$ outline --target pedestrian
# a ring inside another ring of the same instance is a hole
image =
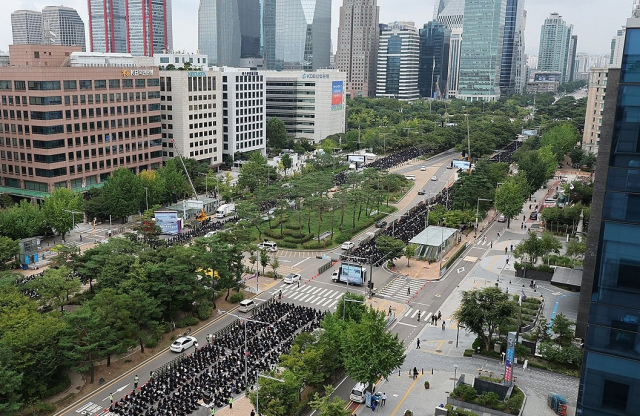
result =
[[[109,397],[111,404],[113,404],[113,393],[111,393],[110,392]]]
[[[438,311],[437,318],[437,320],[441,319],[441,313],[442,312]]]
[[[526,215],[523,215],[523,221],[526,221]]]
[[[386,404],[386,392],[383,392],[381,398],[381,405],[383,408]]]
[[[407,296],[410,296],[410,287],[408,287],[407,290]]]
[[[505,246],[505,255],[507,253],[508,249],[509,248]]]
[[[529,204],[529,210],[531,210],[532,206],[532,204]]]
[[[414,367],[413,370],[413,378],[416,379],[418,375],[418,372],[417,367]]]
[[[215,414],[215,406],[213,403],[210,409],[211,415],[212,416],[216,415]]]
[[[301,287],[300,286],[300,280],[298,280],[297,283],[297,288]]]
[[[419,337],[416,339],[417,347],[415,348],[420,349],[420,341]]]
[[[513,251],[513,246],[512,243],[510,246],[510,250]]]
[[[232,409],[233,402],[233,398],[231,396],[229,399],[229,408]]]
[[[493,248],[493,241],[491,241],[490,246],[490,248]]]
[[[390,306],[389,305],[388,316],[391,316],[392,311],[392,307]]]
[[[134,389],[137,389],[138,388],[139,378],[136,373],[134,380]]]
[[[250,416],[255,416],[255,410],[252,409],[251,414],[250,412]]]
[[[418,311],[417,319],[418,323],[419,321],[420,323],[421,311]]]
[[[442,324],[442,329],[444,332],[445,329],[445,325],[446,327],[445,322],[443,319]]]
[[[523,371],[527,371],[526,370],[528,366],[528,360],[525,360],[523,364]]]
[[[282,290],[279,290],[278,295],[278,300],[281,300],[282,296]]]
[[[82,242],[82,234],[80,234],[79,239],[80,237],[80,242]]]

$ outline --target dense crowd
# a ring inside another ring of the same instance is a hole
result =
[[[494,162],[499,162],[512,164],[513,160],[513,155],[518,148],[523,144],[518,141],[513,141],[508,144],[502,149],[490,158],[489,161]]]
[[[415,206],[405,213],[402,217],[386,227],[382,234],[402,240],[406,244],[414,237],[424,230],[426,225],[427,212],[432,209],[436,205],[447,205],[445,190],[435,196]],[[376,266],[381,265],[385,259],[385,254],[379,250],[374,239],[361,244],[352,251],[352,256],[366,258]]]
[[[109,410],[123,416],[153,416],[157,415],[176,416],[185,416],[193,412],[202,404],[212,407],[222,407],[227,405],[233,397],[252,387],[256,381],[258,372],[275,368],[281,355],[288,352],[294,338],[298,333],[318,328],[324,313],[308,307],[278,302],[273,302],[252,316],[255,321],[237,321],[230,327],[226,328],[222,334],[207,338],[207,344],[196,348],[195,352],[187,356],[174,367],[151,379],[139,388],[112,403]],[[245,351],[244,325],[246,325],[247,351]],[[248,369],[245,383],[245,355]]]
[[[143,241],[147,244],[154,248],[163,245],[169,247],[177,244],[182,245],[189,243],[192,240],[196,238],[205,236],[209,232],[222,230],[227,223],[234,223],[238,221],[238,218],[234,216],[219,220],[215,222],[208,218],[200,224],[198,228],[188,230],[184,231],[179,234],[157,242],[155,241]]]

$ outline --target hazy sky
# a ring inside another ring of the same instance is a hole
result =
[[[631,12],[633,0],[525,0],[525,8],[528,12],[525,32],[526,52],[537,56],[540,31],[540,27],[548,15],[553,12],[559,12],[567,22],[573,24],[575,32],[578,36],[578,52],[585,52],[595,54],[608,54],[612,37],[625,23]],[[21,9],[41,10],[45,5],[62,5],[77,9],[81,17],[85,21],[88,46],[88,23],[87,0],[0,0],[5,12],[0,15],[0,50],[8,50],[8,46],[12,41],[10,18],[10,11]],[[174,49],[195,52],[197,48],[197,15],[199,0],[173,0],[173,19]],[[377,0],[380,7],[380,21],[386,23],[398,20],[407,20],[414,21],[418,27],[432,19],[434,0]],[[332,38],[335,49],[339,11],[343,0],[332,0]]]

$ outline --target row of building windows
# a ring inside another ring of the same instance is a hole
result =
[[[55,91],[64,89],[66,91],[80,90],[102,89],[106,89],[108,84],[109,89],[134,88],[142,88],[159,86],[161,81],[157,78],[151,78],[147,79],[141,78],[136,79],[82,80],[72,80],[58,81],[54,80],[44,81],[13,81],[13,90],[18,91],[23,91],[27,90],[36,91]],[[8,80],[0,80],[0,90],[12,90],[12,81]]]
[[[129,134],[123,135],[121,131],[116,134],[106,134],[103,139],[103,134],[87,136],[71,138],[66,138],[66,147],[70,148],[74,147],[75,140],[75,147],[79,147],[86,146],[112,142],[116,142],[116,136],[119,136],[119,142],[129,138]],[[0,146],[8,148],[12,148],[31,149],[32,143],[31,139],[26,139],[8,138],[0,137]],[[56,140],[33,140],[33,149],[56,149],[65,147],[65,139],[58,139]],[[149,141],[138,141],[137,148],[145,148],[157,146],[161,145],[161,139],[154,139]],[[134,141],[131,146],[135,151],[136,143]],[[129,148],[130,144],[125,144],[126,148]]]
[[[68,106],[73,105],[98,104],[102,102],[107,103],[119,102],[136,101],[161,98],[159,91],[148,91],[150,92],[122,93],[96,94],[64,96],[64,104]],[[62,96],[50,96],[46,97],[30,96],[28,99],[28,105],[61,105],[63,100]],[[23,105],[27,105],[27,96],[6,96],[4,95],[0,97],[0,103],[4,106]]]
[[[107,129],[124,128],[139,126],[143,126],[152,123],[160,122],[160,115],[148,117],[127,118],[114,120],[108,120],[93,122],[87,122],[70,124],[66,124],[66,130],[64,125],[46,126],[14,124],[4,124],[4,133],[46,135],[53,135],[67,133],[87,132],[91,131]],[[160,127],[148,129],[149,131],[145,128],[143,132],[144,135],[160,133]]]

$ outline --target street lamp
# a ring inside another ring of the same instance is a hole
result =
[[[75,229],[75,214],[82,214],[84,213],[70,210],[63,209],[62,211],[73,214],[72,215],[72,229]]]
[[[244,348],[245,356],[244,360],[245,366],[245,386],[248,386],[248,364],[247,359],[248,355],[247,346],[247,321],[259,323],[271,326],[272,324],[265,322],[244,317],[241,317],[223,310],[220,310],[219,312],[232,316],[244,321]]]
[[[259,416],[260,415],[259,408],[259,379],[260,377],[265,378],[276,381],[281,383],[285,383],[285,380],[280,379],[265,375],[259,372],[257,373],[256,384],[256,412]]]
[[[208,176],[209,172],[205,173],[198,173],[199,176],[204,176],[205,178],[205,195],[208,195]]]
[[[143,187],[145,190],[145,198],[146,208],[147,212],[149,210],[148,201],[148,189],[147,187]]]
[[[346,296],[347,293],[343,294],[342,298],[343,302],[343,322],[346,318],[346,302],[351,302],[363,304],[366,302],[354,299],[347,299]],[[348,280],[347,278],[347,282],[348,284]]]

